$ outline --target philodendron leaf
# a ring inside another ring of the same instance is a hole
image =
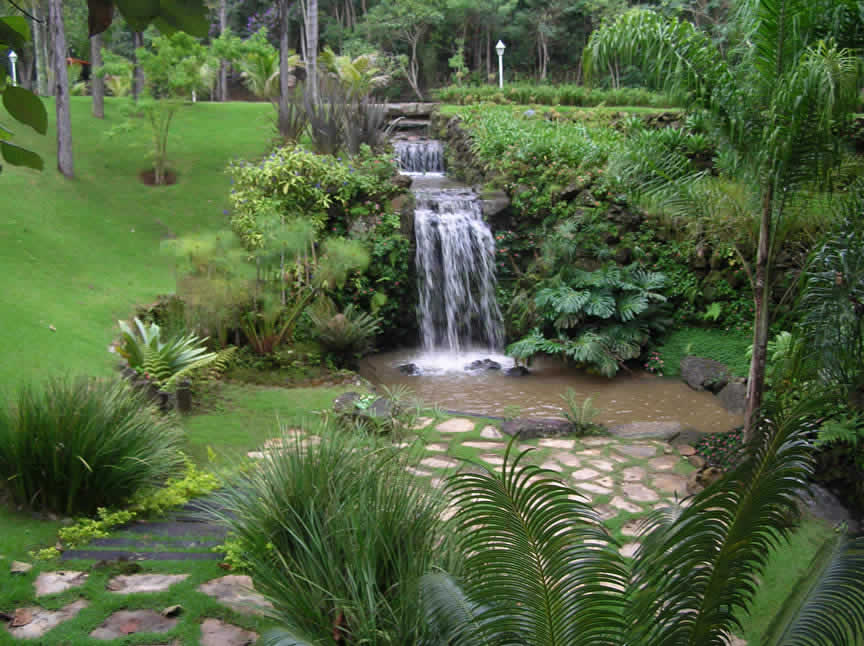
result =
[[[129,25],[136,31],[142,31],[156,18],[160,15],[160,4],[159,0],[117,0],[117,7]]]
[[[13,49],[22,50],[30,39],[30,29],[26,19],[22,16],[4,16],[0,18],[0,43]]]
[[[3,140],[0,144],[0,152],[2,152],[3,159],[10,164],[17,166],[24,166],[40,171],[44,169],[44,163],[41,157],[32,151],[20,147]]]
[[[89,35],[91,36],[102,33],[109,28],[113,19],[114,9],[112,0],[88,0],[88,15]]]
[[[7,86],[3,92],[2,98],[4,106],[11,116],[20,122],[30,126],[41,134],[45,134],[47,127],[47,112],[41,100],[30,91],[20,87]]]

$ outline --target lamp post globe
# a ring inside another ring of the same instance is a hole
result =
[[[9,59],[11,64],[11,68],[12,82],[13,86],[17,86],[17,65],[18,55],[14,50],[10,50]]]
[[[506,46],[500,39],[495,48],[498,55],[499,65],[499,89],[503,89],[503,56]]]

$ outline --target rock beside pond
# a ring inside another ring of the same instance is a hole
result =
[[[506,376],[517,377],[522,377],[527,376],[531,374],[529,370],[522,366],[515,366],[503,372]]]
[[[336,398],[333,403],[333,409],[336,413],[357,418],[374,418],[387,417],[395,414],[395,408],[393,402],[383,397],[379,397],[372,399],[367,395],[356,392],[347,392]]]
[[[492,370],[500,370],[501,366],[499,363],[487,358],[482,360],[476,360],[465,366],[465,370],[469,371]]]
[[[718,393],[729,383],[731,376],[728,368],[723,364],[715,360],[694,356],[688,356],[681,359],[680,366],[682,378],[688,386],[698,391],[707,390],[711,392]]]
[[[501,432],[509,436],[517,436],[522,439],[526,439],[561,436],[570,434],[574,431],[571,424],[563,420],[517,418],[516,419],[503,422],[501,426]]]
[[[717,397],[725,409],[734,414],[741,415],[745,413],[747,404],[747,387],[745,383],[735,382],[727,384],[718,394]]]
[[[614,436],[627,439],[633,439],[654,438],[669,441],[679,436],[683,428],[681,423],[673,421],[656,421],[652,422],[634,422],[615,425],[608,428],[608,431]]]
[[[398,367],[399,372],[404,375],[413,376],[418,376],[422,374],[422,370],[417,364],[413,363],[406,363],[408,364],[403,364]]]

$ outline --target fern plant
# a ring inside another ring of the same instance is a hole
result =
[[[572,426],[576,434],[583,435],[602,430],[602,427],[595,423],[594,420],[601,411],[592,405],[593,398],[589,397],[583,400],[579,400],[576,393],[572,388],[568,388],[566,392],[560,396],[565,405],[563,413]]]
[[[638,358],[653,333],[662,332],[666,326],[666,298],[660,291],[667,282],[663,274],[634,267],[623,268],[610,266],[593,272],[575,270],[557,279],[558,285],[541,288],[535,296],[536,307],[544,325],[508,347],[507,352],[517,360],[526,361],[538,354],[560,356],[608,377],[614,376],[626,361]]]
[[[326,351],[336,354],[343,362],[352,357],[360,356],[369,351],[372,342],[379,329],[380,319],[358,309],[352,304],[347,306],[341,313],[337,311],[331,300],[327,299],[321,301],[314,307],[309,309],[308,315],[313,325],[313,331],[319,342]]]

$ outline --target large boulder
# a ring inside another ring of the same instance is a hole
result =
[[[482,213],[485,218],[490,219],[500,215],[509,209],[511,201],[508,195],[503,191],[486,191],[479,194],[479,199]]]
[[[740,382],[732,382],[725,386],[717,395],[718,399],[725,409],[734,414],[741,415],[745,414],[747,403],[747,388],[746,383]]]
[[[683,426],[680,422],[674,421],[653,421],[651,422],[633,422],[615,425],[608,428],[609,433],[614,436],[625,439],[644,439],[646,438],[670,441],[680,436],[683,430]]]
[[[723,364],[715,360],[694,356],[687,356],[680,361],[680,368],[682,379],[693,389],[699,391],[707,390],[716,393],[720,392],[729,382],[731,377],[729,369]]]
[[[574,429],[569,422],[562,420],[518,418],[517,419],[506,421],[501,425],[501,432],[509,436],[517,436],[522,439],[527,439],[549,437],[554,437],[572,434]]]

